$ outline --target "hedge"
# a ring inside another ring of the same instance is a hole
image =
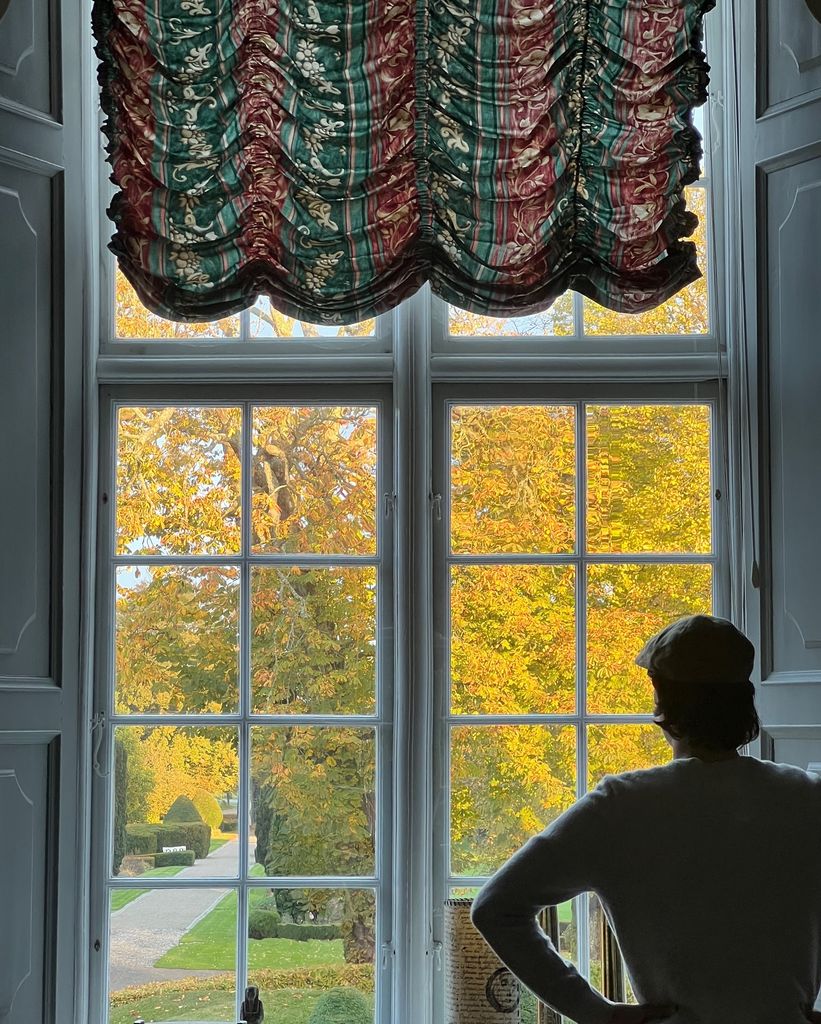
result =
[[[236,812],[223,812],[223,819],[221,825],[219,826],[221,831],[226,832],[237,832],[238,818]]]
[[[350,986],[366,992],[373,992],[374,986],[373,967],[369,964],[341,964],[292,969],[259,969],[249,971],[248,984],[257,986],[261,992],[271,992],[288,989],[326,990],[340,986]],[[193,991],[235,991],[236,977],[233,971],[203,978],[191,976],[175,980],[148,983],[111,992],[108,1000],[111,1007],[126,1006],[133,1002]]]
[[[195,861],[195,854],[193,850],[184,850],[186,851],[164,852],[159,852],[153,856],[154,864],[156,868],[172,866],[193,866]]]
[[[198,822],[165,822],[158,824],[139,823],[131,824],[126,827],[126,854],[138,854],[161,853],[164,846],[182,846],[194,851],[197,860],[207,856],[210,849],[211,829],[206,823]]]
[[[335,924],[329,925],[284,923],[276,926],[276,933],[273,937],[300,941],[341,939],[342,935],[341,927]]]
[[[280,917],[279,913],[256,904],[249,915],[248,936],[253,939],[279,938],[300,941],[323,940],[333,940],[342,938],[341,926],[337,925],[327,925],[280,923]]]
[[[317,1002],[309,1018],[308,1024],[371,1024],[373,1017],[373,1011],[366,996],[362,993],[352,988],[334,988],[324,994]]]
[[[154,826],[157,830],[157,848],[160,853],[163,846],[183,846],[194,850],[197,859],[206,858],[210,850],[211,828],[202,821],[196,822],[165,822],[160,825]]]
[[[125,854],[152,854],[157,852],[157,845],[156,826],[141,823],[126,825],[125,848]]]

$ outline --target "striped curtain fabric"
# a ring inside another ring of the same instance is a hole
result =
[[[697,219],[685,207],[683,188],[698,178],[702,143],[690,120],[693,107],[706,101],[708,68],[701,46],[703,16],[714,0],[95,0],[94,18],[108,149],[117,191],[109,213],[116,229],[110,247],[147,308],[174,321],[209,321],[246,308],[262,293],[288,316],[321,323],[351,323],[390,310],[429,280],[435,294],[472,312],[500,316],[540,312],[570,287],[614,310],[639,313],[660,304],[699,275],[691,235]]]

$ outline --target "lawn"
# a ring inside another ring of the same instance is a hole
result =
[[[111,893],[110,909],[112,913],[120,909],[150,890],[140,889],[114,889]],[[174,876],[182,870],[182,866],[170,866],[151,869],[143,873],[139,878],[156,877],[167,877]]]
[[[235,970],[237,899],[236,892],[230,892],[212,910],[181,937],[180,942],[169,950],[155,962],[155,967],[164,968],[222,970]],[[262,968],[285,969],[344,963],[342,940],[312,940],[304,942],[288,939],[248,939],[249,969]],[[266,889],[253,889],[250,894],[251,905],[268,893]],[[262,872],[261,866],[255,864],[252,874]]]
[[[112,1007],[109,1014],[109,1024],[129,1024],[141,1017],[148,1021],[173,1019],[183,1021],[198,1020],[233,1020],[236,1011],[233,992],[213,991],[169,992],[130,1003],[126,1006]],[[284,989],[263,995],[265,1014],[265,1024],[307,1024],[311,1011],[323,992],[318,989]]]
[[[213,838],[210,840],[209,855],[227,843],[230,839],[234,838],[233,834],[218,838]]]

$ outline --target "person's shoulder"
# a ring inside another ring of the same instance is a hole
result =
[[[815,773],[807,771],[795,765],[754,758],[746,759],[755,763],[756,770],[763,779],[767,779],[774,783],[821,794],[821,777]]]
[[[613,795],[625,792],[657,787],[662,787],[674,781],[680,773],[679,762],[673,760],[661,765],[631,770],[616,774],[609,774],[604,776],[596,787],[606,794]]]

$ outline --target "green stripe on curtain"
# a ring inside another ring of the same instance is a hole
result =
[[[110,246],[146,307],[170,320],[208,321],[242,310],[263,293],[287,316],[323,323],[352,323],[388,311],[429,280],[435,294],[481,315],[506,316],[541,311],[570,287],[621,313],[653,309],[699,276],[691,235],[696,219],[685,208],[684,187],[698,178],[702,143],[691,123],[692,108],[705,102],[709,71],[701,47],[703,17],[712,0],[95,0],[94,19],[106,136],[117,192],[109,212],[116,228]]]

